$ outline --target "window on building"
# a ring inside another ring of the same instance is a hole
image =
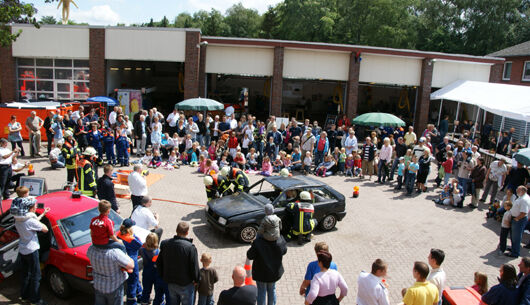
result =
[[[86,100],[89,96],[89,75],[88,60],[59,59],[29,58],[18,58],[17,63],[18,75],[17,73],[18,87],[18,93],[21,98],[34,99],[42,98],[46,99],[65,100]]]
[[[530,81],[530,61],[526,61],[524,64],[522,76],[522,80],[525,81]]]
[[[503,77],[501,78],[504,80],[510,80],[512,67],[512,62],[505,62],[504,65]]]

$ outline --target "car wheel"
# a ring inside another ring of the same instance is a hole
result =
[[[239,231],[238,235],[238,239],[242,242],[247,243],[251,243],[257,236],[257,230],[258,232],[257,226],[250,224],[246,225],[244,225]]]
[[[69,284],[66,280],[62,272],[56,268],[51,267],[48,272],[48,282],[53,293],[61,299],[65,299],[69,297],[71,293],[71,288]]]
[[[337,219],[335,215],[333,214],[331,214],[324,217],[321,222],[321,229],[325,231],[329,231],[336,227]]]

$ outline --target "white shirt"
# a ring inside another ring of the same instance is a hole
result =
[[[11,164],[12,170],[18,170],[24,168],[24,164],[16,162],[18,163],[14,164],[13,163]]]
[[[78,110],[76,111],[74,111],[71,116],[70,118],[74,121],[76,121],[80,118],[80,114]]]
[[[7,155],[11,154],[12,151],[9,148],[5,147],[6,148],[0,147],[0,165],[9,165],[12,163],[12,159],[13,155],[9,156],[9,157],[4,159],[3,157]]]
[[[128,184],[130,189],[131,195],[138,196],[146,196],[148,193],[146,181],[145,179],[140,173],[136,172],[132,172],[128,177]]]
[[[131,219],[135,221],[136,225],[147,230],[149,230],[157,226],[159,222],[155,219],[154,215],[150,210],[150,209],[143,206],[138,206],[133,212],[131,216]]]
[[[511,209],[510,210],[510,214],[511,212],[513,218],[518,217],[521,213],[525,213],[528,214],[530,207],[530,197],[528,194],[524,194],[524,195],[515,200]]]
[[[502,176],[507,173],[507,168],[505,164],[502,164],[502,166],[499,166],[499,161],[495,161],[490,164],[490,173],[488,179],[492,181],[498,181],[498,179]]]
[[[358,282],[357,305],[389,305],[388,291],[381,281],[381,279],[371,273],[366,272],[362,271],[358,278]]]
[[[109,115],[109,116],[108,120],[111,125],[114,125],[116,123],[117,113],[114,111],[112,111]]]
[[[230,123],[230,129],[234,130],[235,129],[238,127],[238,123],[236,119],[231,119],[229,123]]]
[[[28,216],[25,221],[16,221],[15,224],[16,229],[20,237],[19,240],[19,253],[23,255],[27,255],[32,253],[40,248],[39,242],[37,236],[37,232],[42,231],[42,226],[41,222],[37,218],[37,216],[33,213],[30,212],[25,215]]]
[[[169,126],[172,127],[176,127],[177,122],[179,118],[179,114],[178,113],[176,114],[173,112],[169,114],[166,121],[167,121]]]
[[[443,298],[442,297],[442,292],[445,287],[446,275],[446,274],[441,267],[439,268],[432,269],[427,278],[427,280],[433,284],[438,288],[439,292],[439,299]]]
[[[57,148],[55,148],[50,151],[49,158],[51,160],[57,160],[59,155],[61,154],[61,149],[56,147]]]
[[[127,134],[129,137],[132,133],[132,132],[134,129],[132,122],[129,120],[125,121],[127,122]]]
[[[344,145],[346,148],[346,153],[347,155],[352,153],[353,151],[357,151],[358,149],[358,144],[357,139],[355,136],[351,137],[348,134],[348,136],[345,140]],[[352,146],[351,147],[351,148],[348,147]]]

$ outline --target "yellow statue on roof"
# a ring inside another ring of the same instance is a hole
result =
[[[68,23],[70,7],[70,3],[71,3],[77,8],[79,8],[75,2],[73,1],[75,0],[59,0],[59,3],[57,7],[58,10],[62,3],[62,24],[66,24]]]

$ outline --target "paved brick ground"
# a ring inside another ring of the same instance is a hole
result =
[[[484,217],[487,208],[484,204],[477,210],[457,209],[435,206],[431,199],[435,196],[433,191],[408,198],[401,193],[396,193],[387,185],[380,186],[372,182],[335,176],[323,179],[347,197],[347,215],[344,221],[338,223],[336,230],[326,233],[317,232],[313,242],[302,246],[289,244],[288,252],[284,258],[285,274],[277,284],[278,304],[303,304],[303,299],[297,292],[304,275],[307,263],[315,259],[313,247],[315,241],[326,241],[341,272],[351,289],[344,304],[355,304],[357,275],[362,270],[369,270],[374,259],[381,258],[387,261],[389,265],[387,281],[390,287],[391,303],[397,303],[401,300],[400,290],[413,284],[412,265],[415,260],[426,261],[430,247],[437,247],[446,250],[446,260],[443,265],[448,277],[447,285],[472,285],[474,271],[483,271],[489,276],[490,284],[495,284],[499,266],[503,263],[510,262],[515,264],[519,261],[495,255],[498,238],[499,224]],[[234,265],[243,263],[248,245],[241,244],[213,230],[205,221],[204,209],[157,200],[152,208],[160,214],[165,239],[174,234],[178,222],[182,220],[189,221],[192,225],[191,235],[200,253],[207,251],[212,254],[214,267],[218,270],[220,280],[215,289],[215,300],[221,290],[231,287],[231,271]],[[164,178],[150,187],[149,192],[153,197],[195,203],[204,203],[206,199],[201,175],[194,173],[192,168],[184,167],[179,170],[169,171],[159,169],[152,171],[164,174]],[[66,178],[65,170],[50,171],[45,159],[35,161],[37,176],[46,177],[49,190],[59,190]],[[0,284],[0,304],[17,304],[19,278],[15,276]],[[43,285],[43,296],[51,304],[92,304],[93,297],[79,292],[70,300],[62,301],[51,295],[49,289]],[[122,215],[129,216],[131,209],[130,202],[121,199]],[[351,198],[353,185],[360,185],[360,198]],[[256,181],[260,177],[251,175],[251,181]],[[522,255],[528,255],[528,250],[523,248]]]

